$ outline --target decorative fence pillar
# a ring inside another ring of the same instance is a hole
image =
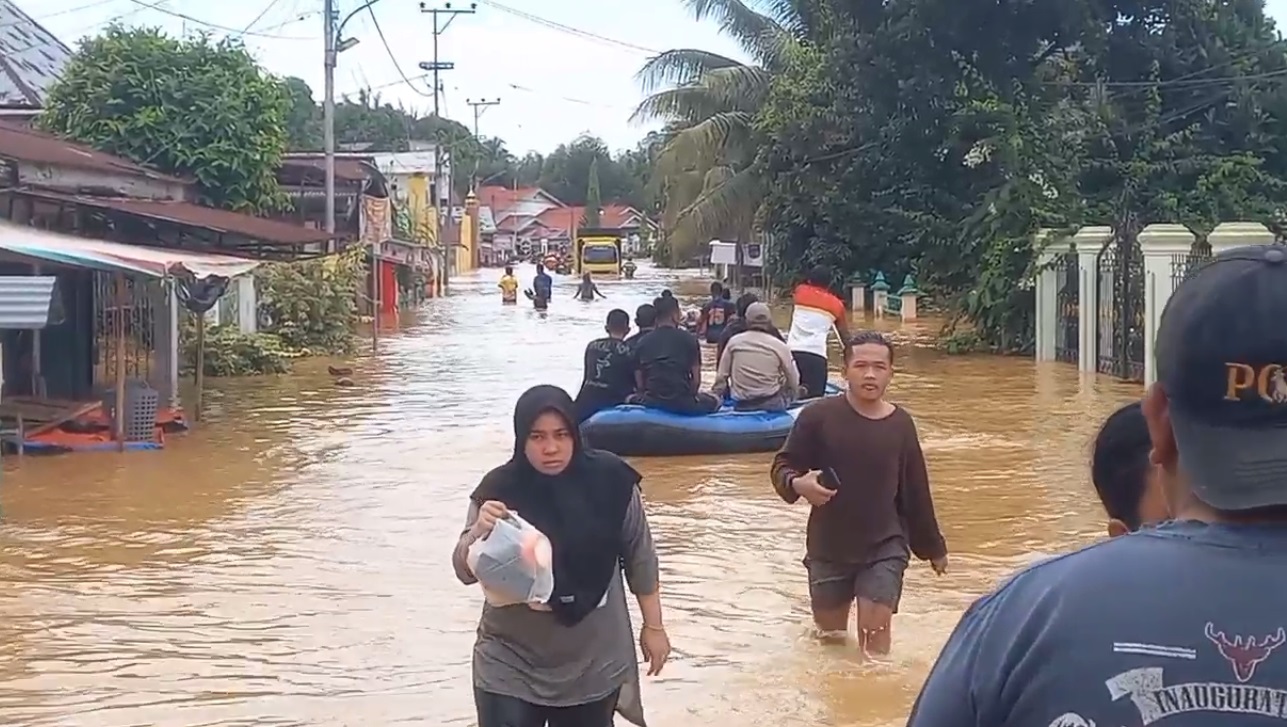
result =
[[[1061,249],[1054,237],[1055,231],[1043,228],[1034,235],[1033,248],[1037,252],[1038,270],[1035,283],[1035,359],[1039,362],[1057,361],[1056,349],[1058,338],[1059,307],[1058,300],[1061,266],[1069,249]]]
[[[1226,250],[1247,245],[1270,244],[1275,243],[1275,236],[1269,229],[1260,223],[1250,222],[1225,222],[1216,226],[1208,236],[1212,255],[1217,255]]]
[[[239,329],[243,334],[257,334],[258,322],[258,307],[256,281],[253,274],[247,274],[233,280],[237,290],[237,302],[238,306],[237,315]]]
[[[1097,305],[1098,301],[1098,262],[1099,253],[1115,234],[1110,226],[1089,226],[1081,229],[1073,235],[1073,243],[1078,261],[1078,367],[1080,371],[1093,373],[1097,371],[1098,333]]]
[[[1172,293],[1198,259],[1193,248],[1198,238],[1187,228],[1177,224],[1154,224],[1146,227],[1140,232],[1138,238],[1144,261],[1145,288],[1144,315],[1144,383],[1146,387],[1156,381],[1155,340],[1162,312]]]

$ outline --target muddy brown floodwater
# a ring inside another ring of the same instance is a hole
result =
[[[472,486],[511,450],[511,403],[525,387],[538,383],[579,384],[583,343],[600,334],[607,310],[647,302],[669,281],[645,267],[635,281],[601,284],[608,299],[589,304],[574,302],[570,278],[559,278],[550,315],[499,304],[493,270],[455,282],[453,296],[432,302],[380,342],[380,354],[355,360],[355,388],[336,388],[318,361],[291,377],[216,381],[207,424],[161,453],[82,455],[11,462],[0,490],[0,724],[86,727],[473,725],[469,660],[481,595],[455,582],[448,560]],[[953,557],[951,573],[936,579],[925,564],[913,564],[889,662],[861,664],[843,649],[821,647],[810,640],[802,555],[805,509],[781,504],[766,481],[767,456],[638,460],[663,568],[664,598],[675,654],[663,677],[646,682],[645,701],[652,727],[721,723],[751,727],[900,725],[944,638],[969,600],[1024,563],[1098,538],[1100,522],[1086,476],[1087,442],[1100,418],[1137,389],[1020,359],[951,357],[903,346],[892,395],[917,416],[928,456],[936,501]]]

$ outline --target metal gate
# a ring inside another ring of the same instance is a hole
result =
[[[1205,241],[1199,241],[1194,243],[1189,253],[1172,256],[1171,267],[1173,288],[1194,275],[1201,266],[1211,259],[1212,251],[1209,243]]]
[[[1097,371],[1123,379],[1142,382],[1144,378],[1145,280],[1143,254],[1137,241],[1132,238],[1116,236],[1102,248],[1096,259],[1097,285]]]
[[[1057,273],[1055,358],[1059,361],[1076,365],[1079,360],[1080,327],[1079,322],[1080,292],[1079,278],[1080,274],[1078,256],[1071,252],[1060,255],[1055,262],[1055,269]]]
[[[126,378],[148,381],[152,373],[154,346],[154,316],[151,285],[142,280],[121,276],[123,286],[119,291],[115,284],[116,278],[112,273],[94,273],[94,335],[96,358],[96,381],[101,384],[110,384],[115,381],[119,347],[123,344],[124,350],[119,352]]]

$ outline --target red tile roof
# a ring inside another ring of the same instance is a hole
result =
[[[547,210],[535,219],[543,224],[567,234],[570,229],[582,227],[585,211],[584,206],[575,206]],[[629,226],[632,217],[642,217],[641,213],[627,205],[609,204],[602,207],[599,227],[609,229],[621,229]]]
[[[17,190],[22,195],[62,201],[121,212],[244,237],[263,242],[284,245],[299,245],[326,241],[335,236],[324,231],[283,222],[184,202],[117,197],[103,197],[88,195],[71,195],[40,191]]]
[[[22,162],[54,165],[112,173],[126,174],[179,183],[187,183],[191,181],[168,175],[116,156],[97,151],[85,145],[74,143],[11,121],[0,121],[0,157]]]

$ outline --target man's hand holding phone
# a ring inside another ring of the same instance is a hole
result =
[[[807,473],[791,478],[791,488],[814,507],[820,507],[828,503],[836,495],[836,491],[822,484],[823,471],[819,470],[811,470]]]

